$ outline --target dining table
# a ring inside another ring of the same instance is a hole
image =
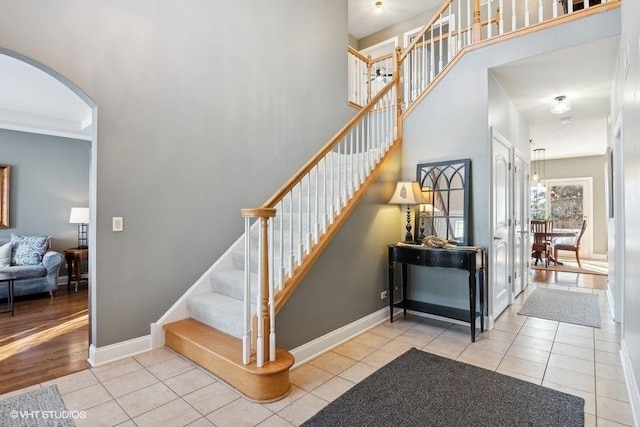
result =
[[[552,241],[559,238],[568,237],[576,237],[578,233],[577,231],[549,231],[545,232],[535,232],[534,235],[544,240]],[[553,255],[549,254],[549,261],[554,263],[556,265],[563,265],[563,263],[555,259]]]

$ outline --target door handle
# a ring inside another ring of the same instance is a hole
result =
[[[497,236],[493,236],[493,240],[496,241],[503,240],[502,238]]]

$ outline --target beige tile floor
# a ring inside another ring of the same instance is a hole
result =
[[[497,319],[493,330],[485,332],[472,344],[469,338],[468,327],[414,316],[378,326],[291,372],[292,392],[283,400],[268,404],[257,404],[246,400],[226,385],[172,351],[163,348],[96,368],[87,370],[34,386],[29,389],[56,383],[69,411],[84,411],[85,418],[75,419],[77,426],[284,426],[299,425],[348,389],[409,348],[413,347],[583,397],[585,401],[585,426],[607,426],[632,425],[632,416],[618,353],[620,346],[620,328],[609,318],[605,291],[548,285],[552,287],[600,294],[602,329],[585,327],[517,315],[520,305],[533,289],[534,285]],[[23,389],[0,397],[4,397],[29,390]]]

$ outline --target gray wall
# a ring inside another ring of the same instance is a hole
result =
[[[97,179],[95,296],[97,303],[95,345],[102,346],[150,334],[149,328],[242,233],[241,208],[259,206],[353,115],[346,103],[347,0],[332,0],[312,3],[293,0],[216,2],[155,0],[64,0],[56,2],[0,0],[0,46],[42,62],[68,78],[89,95],[99,108],[95,164]],[[124,217],[124,233],[111,232],[111,217]]]
[[[592,202],[593,206],[593,217],[589,225],[592,229],[593,237],[593,254],[607,254],[607,208],[605,196],[605,156],[590,156],[569,159],[551,159],[545,161],[545,179],[588,177],[592,177],[593,187],[593,198]],[[534,170],[537,162],[533,162],[531,169]]]
[[[397,36],[398,40],[399,46],[403,46],[403,37],[405,32],[424,26],[432,18],[439,7],[432,9],[427,12],[417,15],[403,22],[387,28],[368,36],[359,39],[357,49],[361,50],[381,42]]]
[[[69,224],[70,209],[75,206],[88,207],[89,187],[90,143],[86,141],[0,129],[0,164],[11,165],[10,229],[0,229],[0,236],[8,237],[13,233],[24,235],[47,235],[52,237],[52,248],[60,252],[67,248],[77,247],[77,225]]]
[[[386,204],[393,194],[398,177],[400,165],[400,155],[396,154],[354,211],[338,234],[331,242],[277,317],[278,346],[291,349],[308,342],[387,306],[388,300],[380,300],[380,292],[387,289],[387,246],[400,240],[399,230],[402,215],[397,205]]]

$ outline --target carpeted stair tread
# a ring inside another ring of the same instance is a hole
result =
[[[243,301],[222,294],[212,293],[191,296],[187,298],[187,305],[188,311],[191,317],[205,324],[240,339],[243,335],[243,316],[244,310]],[[252,303],[252,314],[254,306]]]
[[[244,300],[244,269],[230,268],[212,272],[211,277],[212,291],[238,300]],[[251,273],[251,297],[252,301],[256,301],[258,277],[256,273]]]

